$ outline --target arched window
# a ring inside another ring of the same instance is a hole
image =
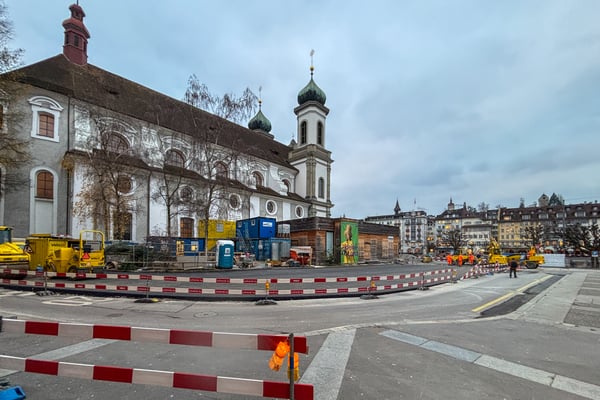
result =
[[[322,122],[319,121],[317,125],[317,144],[322,146],[324,145],[323,136],[323,126]]]
[[[306,144],[307,140],[307,123],[306,121],[302,121],[300,128],[300,144]]]
[[[31,136],[38,139],[49,140],[56,142],[59,142],[59,135],[60,115],[63,109],[63,107],[57,102],[49,97],[41,96],[35,96],[27,100],[31,106],[33,119],[32,124]]]
[[[320,198],[324,198],[324,187],[325,183],[323,178],[319,178],[318,183],[318,197]]]
[[[115,133],[111,133],[108,138],[106,145],[106,150],[113,153],[120,154],[125,153],[129,149],[129,145],[126,139],[125,139],[120,135]]]
[[[255,170],[252,174],[255,184],[256,187],[263,186],[264,186],[263,176],[260,173],[256,171]]]
[[[41,171],[37,173],[36,180],[36,198],[45,199],[53,199],[54,197],[53,191],[54,181],[53,176],[50,172],[46,171]]]
[[[215,176],[219,178],[228,178],[228,169],[226,165],[222,162],[217,162],[215,165]]]
[[[176,150],[169,150],[166,152],[165,159],[165,164],[168,165],[183,168],[185,167],[185,159],[183,155],[180,151]]]

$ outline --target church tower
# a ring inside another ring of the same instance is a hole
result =
[[[62,22],[65,30],[65,35],[63,49],[63,53],[66,58],[73,63],[80,65],[87,65],[87,45],[90,35],[83,22],[85,14],[82,8],[77,4],[72,4],[69,8],[71,12],[71,17]]]
[[[297,117],[297,131],[296,140],[292,142],[293,149],[289,153],[289,161],[299,172],[296,181],[296,193],[313,203],[308,212],[309,217],[315,216],[330,217],[333,204],[331,203],[330,190],[331,165],[333,161],[331,157],[331,152],[326,149],[327,132],[326,127],[326,120],[329,110],[325,105],[326,97],[325,93],[318,87],[313,78],[314,70],[312,63],[313,52],[311,52],[310,82],[297,94],[298,105],[294,110]]]

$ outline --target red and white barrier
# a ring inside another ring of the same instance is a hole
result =
[[[507,266],[506,264],[498,265],[485,264],[483,265],[475,265],[464,274],[461,279],[467,279],[477,277],[488,274],[490,272],[502,272],[506,270]]]
[[[410,288],[441,283],[452,280],[452,268],[426,272],[396,275],[376,276],[296,278],[246,278],[173,276],[138,274],[101,274],[65,273],[26,271],[28,276],[33,276],[39,278],[65,278],[86,279],[90,278],[122,280],[131,281],[145,279],[147,285],[107,284],[84,283],[79,281],[63,282],[48,280],[1,279],[1,283],[7,285],[51,289],[65,289],[74,290],[81,289],[99,291],[188,295],[210,295],[259,296],[263,295],[276,296],[361,294],[375,290],[384,291]],[[365,286],[300,288],[294,286],[309,285],[323,286],[329,284],[352,283],[361,283]],[[181,286],[151,286],[147,284],[150,281],[176,282],[185,284]],[[381,282],[409,280],[410,281],[370,286],[370,282],[383,283]],[[272,287],[277,284],[292,286],[288,289]],[[248,288],[228,288],[229,285],[248,286]],[[3,270],[8,274],[17,272],[19,270]],[[198,287],[204,284],[223,287]],[[268,281],[270,288],[267,293],[264,287]],[[193,287],[185,286],[186,283],[194,285]]]
[[[114,366],[94,365],[0,355],[0,368],[10,370],[74,378],[160,386],[177,388],[275,398],[290,398],[290,383],[221,376],[214,376],[182,372],[175,372]],[[0,318],[0,327],[2,333],[47,335],[74,338],[85,340],[96,339],[106,339],[197,346],[204,346],[234,350],[240,349],[274,351],[281,341],[289,342],[293,336],[294,352],[308,354],[307,337],[299,336],[230,333],[118,326],[18,320]],[[303,384],[294,384],[294,399],[312,400],[314,395],[313,385]]]
[[[205,391],[263,397],[290,399],[290,384],[285,382],[248,379],[220,376],[214,376],[190,373],[165,371],[75,363],[17,357],[0,355],[0,368],[10,370],[74,378],[158,386]],[[300,400],[312,400],[314,396],[314,386],[306,384],[294,384],[294,398]]]
[[[30,334],[45,335],[75,338],[83,340],[98,339],[104,339],[171,344],[239,349],[274,351],[279,342],[288,340],[287,335],[246,334],[187,330],[165,329],[121,326],[66,323],[4,319],[1,326],[3,332],[21,334]],[[294,336],[294,348],[297,353],[308,354],[308,349],[306,337],[300,336]]]

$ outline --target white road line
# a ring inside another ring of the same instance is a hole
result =
[[[321,400],[336,400],[341,386],[354,339],[356,330],[353,329],[330,333],[325,341],[302,376],[300,383],[311,384],[314,386],[314,398]]]
[[[30,358],[48,360],[59,360],[74,355],[101,347],[115,342],[117,340],[99,339],[86,340],[88,341],[75,344],[54,350],[27,357]],[[0,369],[0,378],[19,372],[12,370]]]
[[[383,336],[408,344],[446,355],[462,361],[468,362],[500,372],[547,386],[593,400],[600,400],[600,386],[581,381],[542,370],[526,366],[519,364],[454,346],[449,345],[413,335],[393,330],[388,330],[380,333]]]

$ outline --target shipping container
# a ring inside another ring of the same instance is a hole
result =
[[[276,236],[276,220],[273,218],[261,217],[249,218],[251,219],[240,220],[236,222],[236,237],[247,239],[268,239]]]
[[[291,239],[283,238],[270,238],[266,239],[251,239],[244,241],[240,240],[236,241],[236,252],[247,252],[254,255],[257,261],[276,260],[286,261],[290,256]]]
[[[222,239],[232,239],[236,237],[236,221],[216,220],[208,220],[208,240],[206,241],[208,250],[213,251],[216,245],[217,240]],[[199,221],[198,226],[198,238],[204,238],[205,236],[204,221]]]

